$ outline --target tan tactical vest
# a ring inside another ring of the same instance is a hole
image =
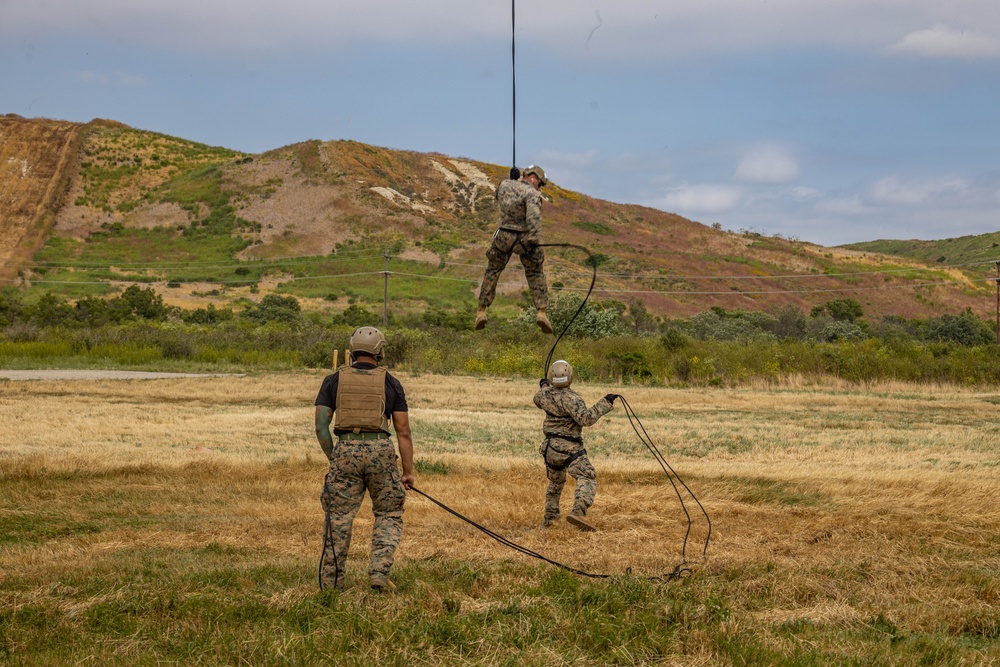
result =
[[[369,432],[389,431],[389,423],[384,413],[386,408],[385,385],[386,368],[360,369],[344,365],[338,369],[339,376],[335,415],[334,429],[338,431]]]

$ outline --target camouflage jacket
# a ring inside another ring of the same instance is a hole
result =
[[[541,209],[542,197],[540,192],[527,182],[506,179],[499,184],[495,194],[500,210],[499,227],[513,231],[524,232],[536,242],[540,241],[541,225]]]
[[[539,390],[534,397],[535,405],[546,412],[546,417],[543,423],[543,431],[546,436],[580,438],[583,427],[592,425],[614,408],[604,397],[600,399],[594,406],[588,409],[582,398],[572,388],[557,388],[549,386]]]

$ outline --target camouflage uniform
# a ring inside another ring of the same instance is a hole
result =
[[[573,508],[571,514],[583,517],[593,503],[597,487],[596,473],[583,447],[581,435],[583,426],[591,426],[614,408],[607,398],[601,399],[589,410],[582,398],[573,389],[548,386],[539,390],[534,397],[534,404],[547,413],[542,427],[546,438],[541,444],[539,451],[544,457],[549,484],[546,493],[544,521],[547,526],[560,517],[559,501],[568,474],[576,480]]]
[[[353,521],[367,491],[371,499],[374,518],[368,575],[374,581],[377,576],[387,578],[394,561],[394,554],[402,535],[405,489],[399,468],[396,448],[387,431],[388,420],[380,433],[364,433],[372,439],[341,439],[352,437],[352,432],[334,430],[329,455],[330,463],[320,498],[325,515],[323,552],[320,567],[321,588],[343,588],[345,580],[345,568],[352,535]],[[386,418],[395,413],[408,411],[404,389],[397,379],[385,373],[384,414]],[[315,404],[336,411],[340,375],[347,367],[343,367],[325,379]],[[359,361],[352,364],[352,368],[367,370],[376,369],[375,364]]]
[[[538,245],[541,240],[541,193],[527,182],[506,179],[499,184],[495,195],[500,207],[500,218],[499,227],[487,252],[488,265],[482,280],[478,304],[482,307],[489,307],[494,300],[497,283],[512,254],[517,254],[523,266],[534,305],[539,310],[547,310],[548,294],[546,279],[543,271],[544,253]]]
[[[321,496],[321,502],[327,518],[324,534],[325,543],[320,575],[325,587],[339,585],[344,581],[346,560],[351,541],[353,521],[367,489],[371,499],[374,518],[368,574],[370,578],[375,575],[387,576],[393,564],[395,550],[402,536],[405,493],[397,463],[396,449],[392,441],[387,438],[378,440],[336,441]]]

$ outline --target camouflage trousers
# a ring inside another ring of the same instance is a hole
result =
[[[320,566],[320,581],[323,588],[331,587],[342,588],[344,584],[345,567],[352,536],[353,521],[367,490],[371,498],[374,519],[368,575],[388,575],[394,561],[394,553],[402,535],[405,491],[397,464],[396,450],[391,439],[336,441],[321,496],[321,503],[326,515],[323,555]]]
[[[488,266],[482,279],[478,304],[483,307],[489,307],[494,300],[498,280],[510,259],[512,254],[518,255],[522,264],[535,308],[543,311],[548,305],[548,293],[546,279],[543,269],[544,252],[537,244],[537,240],[531,240],[531,233],[520,234],[500,229],[494,235],[491,246],[487,251]]]
[[[545,458],[547,477],[549,482],[545,499],[544,520],[547,524],[560,518],[560,500],[568,474],[576,480],[573,505],[571,513],[581,516],[585,515],[594,502],[597,488],[596,472],[585,452],[570,462],[568,466],[559,471],[551,466],[560,467],[574,454],[582,449],[582,445],[555,438],[543,442],[540,450]]]

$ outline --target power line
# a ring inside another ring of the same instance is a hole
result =
[[[83,263],[48,261],[35,262],[30,265],[22,264],[23,268],[57,268],[90,270],[115,268],[123,270],[130,269],[134,270],[173,269],[195,268],[202,269],[258,268],[265,270],[272,267],[293,266],[313,263],[317,264],[330,263],[336,263],[381,257],[382,253],[350,255],[342,257],[338,255],[331,257],[317,257],[311,256],[272,261],[264,260],[239,261],[229,264],[203,264],[197,261],[187,262],[178,261],[174,262],[127,263],[123,262]]]
[[[599,277],[634,279],[687,280],[735,280],[814,279],[852,277],[870,275],[879,275],[920,271],[929,272],[991,264],[995,264],[996,260],[988,260],[961,264],[947,265],[935,267],[916,267],[853,272],[762,275],[696,275],[645,273],[610,273],[598,272]],[[442,265],[475,268],[481,270],[485,268],[486,264],[476,264],[445,261]],[[565,271],[569,275],[592,275],[587,271]]]

